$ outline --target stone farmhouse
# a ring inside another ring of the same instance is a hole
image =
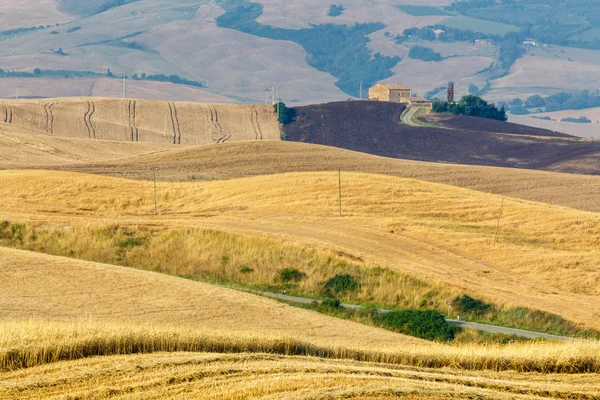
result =
[[[401,84],[388,84],[378,83],[369,89],[369,100],[392,102],[428,107],[431,107],[432,104],[430,100],[424,98],[414,97],[412,95],[412,90],[406,86]]]

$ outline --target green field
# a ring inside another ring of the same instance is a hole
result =
[[[454,15],[442,9],[435,7],[429,6],[407,5],[397,5],[396,7],[402,11],[410,15],[415,16],[452,16]]]
[[[459,17],[447,19],[441,22],[440,25],[452,28],[464,30],[470,30],[474,32],[478,32],[491,35],[505,35],[511,32],[517,32],[519,29],[515,26],[508,25],[494,22],[476,19],[474,18],[461,16]]]

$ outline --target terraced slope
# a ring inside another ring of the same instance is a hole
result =
[[[279,127],[271,106],[249,105],[215,105],[211,104],[121,99],[81,98],[56,99],[11,101],[0,101],[0,121],[24,129],[40,132],[51,136],[133,142],[148,142],[193,145],[245,140],[280,140]]]
[[[294,172],[327,171],[358,172],[389,175],[451,185],[500,195],[558,205],[589,211],[600,211],[597,195],[600,190],[600,177],[585,175],[516,169],[448,164],[392,159],[331,147],[304,143],[282,142],[259,142],[227,143],[221,146],[206,146],[174,150],[93,164],[83,163],[51,167],[58,170],[80,172],[135,179],[147,180],[153,178],[149,171],[156,170],[158,180],[169,181],[216,180]],[[29,161],[20,165],[38,169],[43,163]]]

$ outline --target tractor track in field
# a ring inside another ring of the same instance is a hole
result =
[[[260,127],[259,122],[259,117],[258,112],[255,108],[251,113],[251,119],[255,134],[255,140],[263,140],[263,134]]]
[[[89,117],[92,111],[92,107],[91,102],[88,102],[87,105],[88,106],[87,110],[84,114],[84,121],[88,134],[89,139],[93,138],[92,135],[92,129],[90,125]]]

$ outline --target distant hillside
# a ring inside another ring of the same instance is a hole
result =
[[[443,122],[448,128],[411,127],[400,122],[400,116],[405,109],[405,105],[379,102],[363,102],[351,101],[300,107],[295,109],[297,115],[294,122],[284,127],[288,140],[333,146],[383,156],[416,160],[548,170],[564,172],[600,174],[600,167],[594,157],[600,153],[600,142],[584,142],[565,137],[548,137],[553,136],[565,136],[549,131],[535,129],[507,123],[501,123],[473,118],[452,117],[444,118]]]

